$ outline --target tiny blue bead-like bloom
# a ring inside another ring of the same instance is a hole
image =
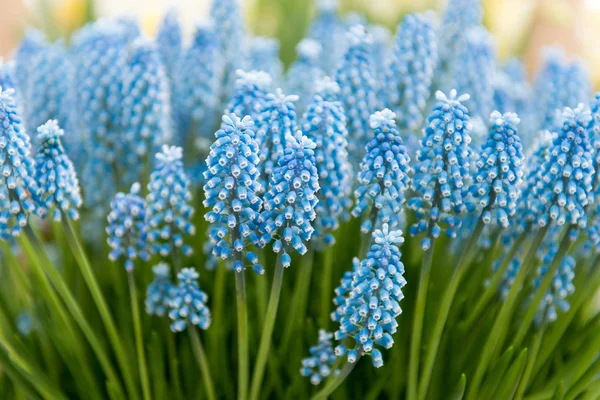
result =
[[[353,217],[359,217],[373,207],[379,212],[378,221],[387,222],[401,213],[403,204],[405,200],[405,192],[409,185],[410,180],[409,175],[411,171],[409,164],[410,159],[395,122],[396,115],[388,108],[373,114],[370,119],[370,124],[374,132],[374,137],[366,144],[366,152],[361,162],[358,177],[359,185],[355,192],[356,203],[352,211]],[[361,230],[366,233],[375,228],[372,224],[378,222],[367,218],[361,226]]]
[[[555,137],[546,158],[540,167],[539,176],[541,180],[533,190],[540,203],[541,208],[538,212],[538,225],[543,226],[548,224],[550,219],[561,225],[566,223],[579,225],[582,229],[586,226],[587,220],[585,208],[588,204],[593,202],[593,181],[595,172],[594,168],[593,149],[590,144],[587,129],[591,120],[590,112],[581,103],[576,109],[565,108],[562,115],[563,122],[562,127]]]
[[[14,73],[14,77],[16,84],[16,91],[19,104],[23,108],[24,116],[28,115],[27,105],[31,98],[32,93],[31,76],[33,69],[33,63],[35,59],[48,45],[47,39],[41,31],[34,29],[28,29],[15,52],[14,57],[15,66]]]
[[[469,162],[472,151],[470,147],[472,127],[468,110],[462,103],[469,99],[468,95],[457,96],[456,90],[451,90],[449,97],[440,91],[436,92],[437,103],[429,115],[420,148],[417,153],[417,164],[414,168],[415,172],[412,182],[416,195],[408,201],[408,206],[416,212],[417,222],[409,228],[412,236],[426,231],[426,236],[421,243],[421,247],[425,250],[431,246],[431,239],[438,238],[442,231],[442,226],[446,227],[446,233],[452,238],[456,236],[457,231],[461,224],[461,219],[454,214],[460,214],[467,208],[463,198],[467,189],[465,185],[470,181]]]
[[[249,68],[252,70],[263,71],[269,74],[276,85],[280,85],[281,83],[283,72],[283,65],[279,57],[280,44],[278,39],[260,36],[251,39],[249,49]]]
[[[497,224],[504,228],[509,225],[509,218],[515,213],[516,205],[519,195],[519,187],[522,179],[524,158],[521,142],[518,134],[517,127],[520,121],[516,114],[512,113],[501,114],[497,111],[493,111],[490,117],[490,123],[489,136],[481,148],[476,164],[477,169],[473,177],[475,182],[471,187],[471,192],[478,202],[479,206],[482,210],[482,221],[487,224],[495,220]]]
[[[352,260],[352,271],[345,271],[340,281],[340,285],[334,290],[335,296],[333,302],[337,308],[331,313],[330,317],[333,322],[339,323],[344,315],[346,306],[346,301],[352,289],[353,277],[360,267],[360,261],[356,256]]]
[[[122,110],[121,125],[122,133],[119,142],[121,163],[123,163],[122,182],[128,184],[140,180],[144,172],[144,166],[148,164],[147,159],[171,139],[171,122],[169,89],[167,77],[155,44],[147,39],[142,37],[134,40],[129,47],[123,77],[123,93],[121,103]]]
[[[226,108],[225,115],[233,114],[245,116],[250,116],[256,126],[259,121],[259,117],[265,106],[267,93],[268,94],[272,84],[272,80],[269,74],[262,71],[247,71],[238,70],[236,73],[238,77],[235,84],[235,90]]]
[[[192,248],[184,243],[184,236],[195,236],[195,227],[191,221],[195,210],[191,204],[192,198],[190,190],[190,182],[184,170],[182,158],[182,148],[173,146],[163,145],[162,150],[156,154],[156,166],[150,177],[146,199],[147,207],[147,219],[150,230],[148,237],[152,244],[151,250],[154,254],[158,253],[164,257],[177,249],[181,249],[184,255],[188,256],[192,254]]]
[[[332,339],[334,335],[322,329],[319,330],[318,343],[310,348],[310,357],[304,358],[302,361],[302,366],[300,370],[300,374],[306,377],[310,377],[310,382],[314,385],[319,385],[323,379],[328,377],[333,373],[335,375],[339,372],[338,370],[332,371],[333,366],[338,357],[335,354],[331,339]]]
[[[416,13],[406,15],[396,34],[392,57],[387,69],[386,78],[386,84],[380,90],[386,94],[386,104],[396,113],[399,126],[413,130],[420,128],[424,117],[423,115],[431,90],[433,76],[437,61],[438,51],[436,34],[432,15],[428,13],[421,14]]]
[[[208,299],[207,294],[200,289],[197,282],[199,275],[197,271],[193,268],[184,268],[177,274],[178,282],[178,286],[172,290],[172,296],[169,302],[169,318],[173,321],[170,326],[172,332],[182,332],[188,324],[194,325],[204,330],[208,329],[211,323],[211,316],[210,311],[206,304]]]
[[[15,322],[15,325],[20,335],[24,337],[28,337],[34,329],[34,325],[33,321],[29,312],[22,310],[18,315]]]
[[[589,141],[592,146],[594,150],[594,170],[597,172],[600,168],[600,92],[598,92],[590,102],[589,106],[591,113],[592,119],[588,128]],[[597,174],[593,183],[595,192],[598,189],[599,179]]]
[[[147,315],[152,315],[161,316],[166,315],[169,309],[170,302],[176,287],[171,281],[170,274],[170,268],[168,264],[162,262],[152,267],[154,280],[147,286],[145,304]]]
[[[315,144],[298,130],[294,136],[290,135],[286,138],[286,147],[283,156],[279,159],[278,164],[270,178],[269,189],[264,196],[264,209],[259,218],[262,235],[259,243],[262,247],[274,239],[273,248],[274,252],[282,254],[282,263],[284,267],[289,267],[291,260],[288,251],[292,248],[302,255],[307,252],[306,244],[310,240],[314,230],[312,223],[316,217],[315,207],[318,202],[317,193],[319,189],[318,174],[314,152]]]
[[[58,125],[57,120],[51,120],[37,129],[40,148],[35,158],[35,178],[40,189],[40,200],[46,209],[53,209],[53,220],[59,221],[64,213],[70,218],[75,220],[79,218],[78,210],[82,204],[79,182],[73,164],[65,152],[61,142],[64,132]]]
[[[157,31],[156,40],[157,47],[163,64],[169,77],[173,77],[175,71],[175,67],[182,53],[182,45],[183,39],[182,28],[180,24],[180,17],[179,12],[174,8],[170,8],[165,14]]]
[[[44,210],[38,203],[39,188],[35,179],[35,165],[34,160],[30,152],[31,148],[30,140],[21,124],[21,118],[16,107],[14,89],[3,90],[0,86],[0,240],[6,241],[13,236],[19,236],[23,227],[27,225],[28,215],[33,213],[43,216]]]
[[[331,99],[326,101],[321,95],[331,98],[329,91],[339,92],[338,84],[326,78],[316,85],[319,89],[307,109],[301,127],[304,134],[316,144],[315,157],[319,178],[319,184],[321,188],[318,194],[319,201],[316,206],[317,217],[314,223],[315,231],[312,242],[317,245],[330,245],[334,244],[334,236],[330,233],[339,227],[339,220],[345,210],[346,201],[352,193],[352,167],[348,159],[346,118],[341,102]]]
[[[209,229],[209,237],[212,243],[212,252],[214,256],[229,260],[234,252],[240,257],[235,257],[233,268],[237,272],[241,272],[244,267],[241,256],[244,251],[246,258],[253,266],[253,270],[259,274],[264,274],[264,269],[258,262],[258,257],[252,252],[246,250],[247,241],[258,243],[257,225],[263,201],[256,193],[260,191],[259,174],[259,149],[252,129],[253,123],[249,115],[240,120],[235,114],[223,116],[222,128],[215,133],[215,140],[211,146],[206,162],[207,170],[204,174],[204,191],[205,195],[204,206],[210,209],[204,217],[211,225]]]
[[[299,96],[296,107],[299,115],[303,114],[307,106],[314,96],[315,92],[316,83],[325,76],[320,64],[320,60],[322,52],[322,47],[316,40],[310,39],[304,39],[296,45],[297,58],[295,62],[291,65],[286,75],[286,81],[285,88],[288,93],[293,93]]]
[[[0,85],[4,90],[11,89],[16,90],[15,71],[15,64],[13,59],[5,63],[4,58],[0,57]]]
[[[377,89],[377,82],[373,73],[375,64],[372,54],[373,39],[371,35],[363,25],[356,25],[351,27],[347,35],[350,45],[337,71],[335,78],[341,89],[340,98],[346,112],[349,135],[349,151],[354,162],[358,163],[362,157],[364,147],[370,135],[370,129],[369,125],[370,117],[378,108]]]
[[[173,102],[175,106],[174,112],[178,126],[178,143],[184,146],[192,144],[204,150],[209,146],[208,142],[218,126],[221,103],[221,82],[223,71],[223,61],[219,49],[214,25],[211,20],[203,24],[197,24],[191,45],[183,54],[177,65],[174,86],[174,97]]]
[[[521,260],[518,258],[513,258],[509,263],[508,267],[503,277],[499,286],[499,294],[502,300],[504,301],[508,295],[511,287],[521,267]],[[499,261],[494,262],[493,269],[494,273],[500,266],[502,260],[497,260]]]
[[[403,312],[399,304],[404,297],[402,290],[406,283],[399,245],[404,241],[401,231],[389,231],[388,225],[384,224],[382,230],[374,230],[373,235],[373,241],[366,257],[352,275],[352,283],[351,288],[346,295],[345,301],[338,309],[341,316],[339,329],[335,333],[335,340],[355,339],[355,345],[352,350],[347,351],[346,347],[342,345],[335,347],[336,355],[341,356],[347,353],[349,362],[353,362],[358,352],[371,355],[373,364],[377,369],[383,365],[383,360],[381,352],[378,347],[388,349],[392,347],[394,343],[392,336],[396,331],[398,324],[396,319]]]
[[[277,164],[279,159],[283,156],[287,137],[292,136],[297,129],[297,118],[296,114],[295,103],[298,99],[297,95],[285,95],[281,89],[277,89],[275,93],[268,94],[265,98],[264,108],[258,118],[259,122],[257,123],[256,138],[259,148],[261,163],[260,167],[261,171],[261,184],[264,189],[269,181],[274,169]]]
[[[309,37],[319,43],[322,49],[320,60],[321,69],[328,75],[334,73],[347,48],[347,42],[345,38],[346,28],[340,17],[339,12],[338,0],[317,0],[316,5],[318,14],[313,20],[309,28]]]
[[[123,258],[125,259],[125,269],[129,272],[133,271],[135,262],[138,258],[144,261],[149,261],[148,242],[148,226],[146,222],[146,204],[143,198],[139,196],[141,186],[134,182],[129,193],[118,192],[110,204],[111,210],[107,217],[108,224],[106,228],[106,232],[108,236],[107,242],[111,249],[108,257],[110,261],[115,262]]]

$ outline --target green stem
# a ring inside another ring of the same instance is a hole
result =
[[[534,238],[529,248],[521,267],[518,272],[507,296],[497,316],[493,326],[483,348],[479,362],[467,393],[467,399],[476,399],[480,384],[496,349],[504,340],[515,304],[518,297],[521,292],[523,284],[530,271],[533,259],[537,250],[541,244],[549,228],[549,224],[540,229]]]
[[[522,376],[518,387],[516,392],[515,399],[518,400],[522,399],[528,386],[532,374],[536,359],[540,349],[541,344],[546,328],[546,324],[543,324],[538,331],[535,336],[532,343],[531,348],[531,352],[528,358],[527,364]]]
[[[263,378],[264,372],[267,362],[271,343],[271,339],[277,313],[283,279],[284,267],[282,261],[282,255],[285,250],[281,250],[277,258],[268,306],[262,333],[256,362],[254,368],[250,396],[250,400],[257,400],[259,396]]]
[[[347,362],[335,379],[329,382],[323,389],[313,396],[311,400],[324,400],[335,391],[352,371],[357,364],[363,354],[360,351],[356,360],[354,363]]]
[[[134,327],[135,337],[138,359],[138,365],[142,386],[144,399],[149,400],[151,396],[149,380],[145,355],[144,344],[140,313],[139,309],[136,286],[133,271],[129,271],[128,275],[131,305]]]
[[[322,267],[323,271],[321,282],[321,318],[319,326],[326,330],[330,322],[330,313],[332,301],[332,265],[333,251],[332,247],[327,247],[323,253],[323,263]]]
[[[417,397],[417,390],[419,366],[421,343],[424,318],[430,275],[433,258],[434,240],[432,240],[431,247],[427,249],[423,257],[416,302],[411,341],[410,344],[410,353],[407,400],[415,400]]]
[[[369,219],[371,220],[371,227],[370,231],[361,235],[361,239],[358,257],[361,261],[365,257],[369,249],[371,243],[373,230],[374,230],[379,214],[379,209],[373,206],[372,207]],[[382,190],[383,193],[383,187]]]
[[[179,371],[179,361],[177,353],[177,349],[175,339],[175,335],[168,328],[168,323],[167,326],[167,350],[169,359],[170,369],[170,377],[173,385],[175,389],[175,398],[179,400],[183,400],[183,396],[181,386],[181,381]]]
[[[114,347],[117,360],[124,375],[124,379],[129,391],[133,390],[135,384],[131,367],[131,363],[127,360],[125,348],[116,327],[108,306],[85,251],[78,238],[68,216],[62,212],[62,224],[72,251],[77,261],[77,264],[83,276],[87,286],[98,309],[112,345]]]
[[[244,270],[235,273],[236,297],[238,328],[237,340],[238,338],[238,400],[244,400],[247,398],[247,393],[249,377],[249,360],[248,327],[248,314]]]
[[[570,400],[574,399],[581,393],[590,385],[591,385],[600,372],[600,359],[597,359],[587,370],[583,376],[568,390],[566,394],[565,399]]]
[[[433,371],[434,366],[442,335],[458,286],[466,270],[473,251],[485,226],[484,220],[480,217],[471,235],[466,244],[466,246],[460,257],[457,265],[446,287],[441,303],[439,312],[435,321],[434,327],[427,348],[427,354],[419,385],[418,396],[419,400],[425,399]]]
[[[201,370],[202,376],[204,383],[206,391],[207,396],[209,400],[216,400],[217,398],[215,392],[213,381],[210,370],[210,366],[207,359],[205,351],[203,347],[198,333],[195,326],[189,324],[189,334],[193,350]]]

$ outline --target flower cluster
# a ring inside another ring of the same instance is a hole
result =
[[[109,259],[114,262],[122,258],[125,258],[125,268],[128,272],[132,272],[134,268],[135,262],[138,258],[144,261],[148,261],[150,257],[148,250],[148,226],[146,222],[146,204],[143,198],[139,196],[140,188],[139,183],[133,184],[129,193],[118,192],[110,204],[111,210],[107,217],[108,224],[106,228],[106,232],[108,236],[107,242],[111,249],[109,255]]]
[[[182,28],[180,24],[178,11],[175,9],[170,9],[165,14],[157,32],[156,41],[158,51],[167,74],[170,78],[174,76],[175,68],[182,53],[182,45],[183,39]]]
[[[252,39],[249,49],[249,66],[251,70],[263,71],[269,74],[274,82],[278,85],[280,85],[283,73],[283,65],[279,57],[280,42],[276,39],[260,36]]]
[[[468,109],[461,103],[469,99],[468,95],[457,96],[456,91],[452,90],[448,98],[443,92],[436,92],[437,102],[427,120],[424,137],[421,142],[421,148],[417,153],[418,162],[415,168],[415,175],[412,181],[417,196],[409,200],[408,206],[416,212],[417,222],[410,228],[410,232],[413,236],[426,231],[426,236],[421,243],[422,249],[428,249],[431,245],[431,240],[440,236],[442,230],[440,223],[448,226],[447,233],[450,237],[454,237],[461,223],[461,219],[450,213],[460,214],[466,207],[463,197],[465,189],[465,183],[470,179],[469,168],[469,160],[471,153],[470,143],[471,139],[469,134],[472,129]]]
[[[401,231],[389,231],[388,225],[384,224],[382,230],[375,230],[373,234],[373,242],[366,258],[352,275],[352,284],[343,302],[337,303],[340,326],[335,333],[336,340],[342,340],[346,338],[353,338],[356,342],[355,347],[349,351],[342,345],[337,346],[335,351],[339,357],[348,352],[348,361],[352,362],[358,352],[371,354],[373,364],[377,369],[383,365],[383,360],[381,352],[376,346],[380,346],[387,349],[391,348],[394,342],[391,335],[395,334],[398,324],[396,319],[402,312],[399,304],[403,297],[402,289],[406,283],[401,255],[398,245],[404,242]]]
[[[301,375],[306,377],[310,377],[310,382],[314,385],[319,385],[321,381],[331,375],[333,366],[337,358],[335,354],[331,340],[334,335],[322,329],[319,332],[318,343],[310,348],[310,352],[311,356],[302,360],[302,367],[300,371]],[[334,374],[340,371],[335,370]]]
[[[39,142],[41,146],[35,158],[35,178],[40,188],[40,199],[46,209],[53,209],[53,218],[57,221],[61,219],[63,213],[75,220],[79,218],[78,210],[82,204],[79,182],[72,162],[66,154],[61,142],[61,137],[65,134],[59,127],[56,120],[51,120],[37,129]]]
[[[485,223],[491,223],[493,218],[501,226],[506,228],[509,224],[509,217],[514,214],[519,193],[519,187],[523,174],[523,167],[524,157],[521,142],[517,132],[517,126],[521,120],[513,113],[501,114],[495,110],[490,117],[490,128],[488,138],[482,147],[476,164],[477,170],[474,175],[475,184],[471,188],[472,193],[478,200],[479,205],[483,210],[482,218]],[[491,215],[495,213],[495,219]]]
[[[14,78],[16,85],[15,89],[25,117],[29,114],[27,106],[31,100],[32,90],[34,89],[31,84],[31,78],[36,58],[49,46],[47,39],[43,33],[35,29],[28,29],[14,55],[15,66],[14,71]]]
[[[181,249],[184,255],[192,255],[192,248],[184,243],[184,236],[194,236],[195,228],[191,221],[195,209],[190,205],[192,198],[190,191],[190,182],[183,168],[182,155],[182,148],[164,145],[161,152],[156,154],[156,167],[150,178],[146,200],[147,206],[147,216],[150,229],[148,237],[152,244],[151,251],[166,256],[177,249]]]
[[[374,137],[366,144],[366,153],[360,165],[360,171],[358,175],[359,186],[355,192],[356,204],[351,212],[354,217],[359,217],[369,209],[372,209],[371,215],[377,215],[376,219],[370,217],[362,223],[361,229],[364,233],[374,230],[374,224],[379,220],[387,223],[401,213],[402,206],[405,200],[405,192],[409,185],[410,159],[396,126],[395,121],[396,116],[389,108],[371,115],[370,125],[374,131]]]
[[[320,66],[320,57],[322,53],[321,45],[316,41],[312,39],[304,39],[296,46],[297,58],[290,67],[286,77],[286,88],[287,92],[295,94],[299,96],[296,107],[299,114],[303,114],[312,98],[315,93],[317,82],[324,77],[324,73]]]
[[[6,62],[0,56],[0,85],[4,90],[11,89],[16,89],[16,84],[14,76],[15,68],[14,61],[10,61]]]
[[[600,170],[600,92],[598,92],[590,102],[589,106],[591,113],[592,120],[590,122],[588,129],[589,140],[592,147],[595,155],[594,160],[594,169],[596,172]],[[598,174],[596,174],[596,178],[593,182],[595,192],[598,187],[599,180]]]
[[[241,120],[234,114],[223,116],[223,127],[215,133],[215,140],[211,146],[206,162],[208,168],[204,175],[205,182],[204,189],[205,197],[204,206],[211,209],[204,217],[210,223],[209,236],[213,245],[212,254],[223,259],[230,259],[233,251],[241,257],[235,257],[234,268],[238,273],[243,270],[241,255],[246,248],[245,239],[258,243],[258,235],[256,231],[258,219],[262,206],[262,200],[256,194],[260,191],[259,174],[259,149],[252,130],[253,123],[250,117],[246,116]],[[253,266],[254,271],[259,274],[265,273],[263,267],[258,264],[258,257],[248,250],[245,257]]]
[[[173,321],[170,326],[172,332],[182,332],[188,324],[197,326],[201,329],[206,330],[210,326],[211,320],[211,316],[210,311],[206,305],[208,297],[199,287],[197,281],[199,274],[194,268],[184,268],[177,274],[178,282],[178,286],[172,289],[172,296],[169,302],[169,318]]]
[[[320,65],[322,70],[328,75],[332,74],[336,69],[346,50],[346,42],[345,38],[346,28],[339,15],[338,4],[338,0],[319,0],[316,2],[318,14],[309,27],[309,37],[319,43],[322,49]]]
[[[162,316],[166,314],[169,309],[170,302],[174,294],[175,288],[170,278],[170,268],[168,264],[161,262],[152,268],[154,279],[147,287],[145,304],[146,312],[150,315]]]
[[[259,122],[259,117],[265,106],[267,94],[272,84],[272,79],[267,73],[260,71],[254,71],[246,72],[239,69],[236,73],[238,77],[235,83],[235,90],[226,108],[225,115],[235,114],[239,116],[250,116],[255,125]]]
[[[318,202],[316,194],[319,189],[318,174],[314,152],[315,144],[298,130],[294,136],[290,135],[286,136],[286,146],[284,155],[279,159],[278,164],[271,176],[268,192],[264,195],[264,209],[259,218],[262,234],[259,245],[264,246],[271,241],[273,237],[280,236],[274,241],[273,250],[277,253],[282,252],[282,263],[286,268],[292,262],[288,252],[290,246],[300,254],[306,253],[307,249],[306,243],[311,239],[314,229],[311,223],[316,217],[315,207]]]

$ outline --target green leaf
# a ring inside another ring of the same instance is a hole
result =
[[[462,400],[463,398],[466,386],[466,375],[462,374],[458,384],[450,396],[449,395],[449,400]]]
[[[561,381],[558,386],[552,398],[552,400],[563,400],[565,397],[565,392],[564,383],[565,382]]]
[[[522,375],[526,364],[527,359],[528,349],[524,349],[519,355],[517,359],[512,365],[502,380],[502,384],[498,391],[493,398],[501,400],[506,399],[508,400],[513,398]]]
[[[503,354],[499,360],[495,363],[493,367],[488,374],[488,378],[483,382],[481,393],[480,391],[481,398],[487,399],[491,399],[496,391],[506,371],[513,356],[514,351],[514,347],[509,347]]]

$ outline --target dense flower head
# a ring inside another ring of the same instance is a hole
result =
[[[296,107],[301,116],[315,93],[315,87],[317,82],[324,77],[324,71],[321,69],[320,62],[322,51],[321,45],[315,40],[307,38],[300,41],[296,47],[297,58],[290,67],[286,75],[285,87],[288,92],[300,96]]]
[[[254,70],[263,71],[269,74],[276,85],[280,85],[283,72],[283,65],[279,57],[280,44],[278,39],[260,36],[252,38],[250,43],[249,54],[249,63],[250,69]]]
[[[343,107],[339,101],[331,101],[325,100],[317,93],[309,105],[301,127],[304,134],[316,144],[315,157],[319,180],[320,190],[318,194],[319,201],[316,208],[315,232],[313,236],[313,243],[329,245],[335,241],[331,232],[338,228],[340,215],[344,212],[346,200],[350,197],[352,189],[352,167],[348,159],[346,118]],[[333,85],[340,91],[335,82],[329,81]]]
[[[184,268],[177,274],[178,282],[178,286],[172,290],[172,296],[169,302],[169,318],[173,321],[170,326],[172,332],[180,332],[184,330],[188,324],[194,325],[204,330],[208,329],[211,323],[211,316],[210,311],[206,304],[208,298],[207,294],[200,289],[197,282],[199,275],[197,271],[193,268]]]
[[[341,356],[347,352],[349,362],[353,362],[357,352],[371,354],[373,364],[377,369],[383,365],[383,358],[378,346],[388,349],[392,347],[394,342],[392,336],[396,331],[398,324],[396,319],[402,312],[399,304],[403,297],[402,288],[407,284],[404,275],[404,266],[401,260],[401,253],[398,247],[404,241],[401,231],[390,231],[385,223],[382,230],[374,230],[373,235],[373,242],[366,257],[352,276],[352,285],[343,302],[337,302],[340,327],[335,333],[335,340],[354,339],[356,343],[354,348],[348,352],[343,344],[336,347],[336,355]]]
[[[314,230],[311,222],[316,218],[315,207],[318,202],[317,193],[319,189],[318,174],[314,152],[315,144],[298,130],[294,136],[288,135],[286,139],[286,148],[271,176],[268,191],[264,197],[264,209],[259,218],[262,235],[259,245],[264,246],[274,238],[273,250],[277,253],[282,253],[282,261],[285,268],[292,262],[288,252],[290,246],[300,254],[305,254],[307,250],[306,243],[310,240]]]
[[[28,29],[15,52],[14,57],[15,66],[14,73],[14,77],[16,84],[16,91],[19,103],[23,110],[25,118],[28,114],[28,103],[31,99],[32,93],[31,76],[34,66],[34,62],[38,55],[47,48],[48,44],[47,39],[41,31],[34,29]]]
[[[319,0],[316,2],[318,13],[313,20],[309,28],[309,37],[317,41],[321,45],[322,51],[320,59],[321,69],[328,75],[333,73],[336,69],[346,50],[347,46],[345,38],[346,29],[339,15],[338,0]]]
[[[517,127],[520,121],[516,114],[512,113],[501,114],[497,111],[493,111],[490,117],[490,123],[489,136],[479,152],[476,164],[477,169],[474,175],[475,184],[471,188],[473,196],[477,198],[479,207],[483,210],[482,218],[485,223],[491,223],[494,219],[501,227],[508,227],[510,218],[514,213],[519,195],[519,187],[522,179],[524,158],[521,142],[518,134]]]
[[[395,43],[386,76],[386,84],[381,89],[386,95],[386,103],[396,113],[399,126],[414,130],[420,128],[422,123],[424,110],[431,91],[434,70],[437,62],[438,48],[432,14],[420,14],[416,13],[406,15],[395,36]]]
[[[147,159],[171,139],[171,118],[168,80],[155,44],[147,39],[139,37],[131,43],[126,60],[123,78],[123,93],[121,102],[122,112],[122,130],[120,142],[121,161],[124,165],[123,176],[123,182],[128,183],[139,180],[145,172],[143,167],[148,164]]]
[[[203,24],[198,24],[194,33],[193,40],[190,46],[183,54],[177,65],[176,79],[174,83],[174,97],[173,101],[175,105],[174,113],[178,124],[178,141],[183,147],[192,143],[204,150],[208,146],[206,143],[217,128],[221,91],[221,82],[223,71],[223,61],[219,49],[214,24],[210,21]]]
[[[195,228],[191,221],[195,209],[191,206],[192,196],[190,190],[190,182],[184,170],[182,158],[182,148],[164,145],[161,152],[156,154],[156,166],[150,177],[150,181],[148,185],[148,194],[146,198],[148,223],[150,228],[149,239],[152,243],[151,251],[166,256],[177,249],[181,249],[185,255],[191,255],[193,249],[184,243],[184,236],[191,236],[195,234]]]
[[[162,316],[166,314],[169,309],[169,305],[174,293],[175,287],[171,281],[170,274],[170,268],[168,264],[162,262],[152,267],[154,279],[148,286],[146,292],[146,297],[145,302],[146,312],[150,315]]]
[[[464,37],[465,32],[470,28],[481,25],[483,18],[483,8],[480,0],[449,0],[443,16],[441,25],[438,29],[440,33],[440,67],[442,71],[447,68],[450,61],[449,59],[453,56]]]
[[[366,144],[366,152],[360,165],[358,176],[359,185],[355,192],[356,203],[352,211],[353,217],[359,217],[373,207],[379,212],[378,221],[387,222],[401,213],[403,204],[405,200],[405,192],[409,185],[410,159],[395,123],[396,115],[388,108],[373,114],[370,119],[370,125],[374,132],[374,137]],[[360,227],[363,232],[370,232],[374,227],[372,223],[377,222],[367,218]]]
[[[590,102],[589,106],[591,113],[592,119],[588,128],[589,141],[594,150],[594,168],[597,172],[600,168],[600,92],[598,92]],[[598,185],[599,181],[597,174],[593,184],[595,190],[598,189]]]
[[[268,94],[272,84],[272,79],[268,73],[261,71],[247,71],[236,70],[237,78],[235,85],[235,91],[226,108],[225,115],[233,114],[245,116],[250,116],[256,126],[259,121],[259,117],[265,106],[267,93]]]
[[[470,145],[471,139],[469,134],[472,129],[468,109],[461,103],[469,99],[468,95],[457,96],[456,90],[451,90],[449,98],[439,90],[436,94],[437,102],[428,118],[420,148],[417,153],[417,164],[412,182],[417,195],[408,201],[408,206],[415,211],[418,220],[410,229],[411,236],[423,232],[428,232],[420,245],[425,249],[429,249],[432,240],[440,236],[442,229],[441,224],[447,225],[447,235],[454,238],[461,223],[460,217],[453,215],[462,213],[466,207],[463,197],[470,177],[469,171]]]
[[[378,82],[383,82],[386,78],[387,69],[392,53],[392,49],[390,45],[392,37],[392,34],[388,28],[382,25],[371,24],[368,28],[371,33],[373,40],[372,52],[373,62],[373,74]],[[378,101],[385,101],[385,96],[381,95],[382,85],[378,85],[379,94],[382,96]]]
[[[587,204],[593,202],[592,185],[595,171],[594,170],[593,150],[590,144],[587,129],[591,120],[590,112],[581,104],[576,109],[565,108],[562,115],[563,122],[562,127],[555,137],[544,162],[540,166],[539,180],[533,192],[539,201],[539,208],[534,210],[538,213],[538,224],[543,226],[549,223],[549,218],[559,225],[566,224],[577,224],[582,227],[586,226],[587,220],[585,208]]]
[[[492,85],[494,90],[494,108],[502,113],[513,112],[523,116],[530,113],[532,107],[529,103],[531,100],[532,89],[527,77],[524,64],[519,60],[514,58],[507,61],[504,65],[502,69],[497,69],[496,73],[492,81]]]
[[[43,216],[44,210],[36,204],[39,189],[34,178],[35,174],[34,160],[30,153],[31,149],[30,141],[21,124],[21,119],[15,103],[14,89],[3,90],[0,86],[0,239],[6,241],[12,236],[18,236],[27,222],[27,216],[33,212]]]
[[[375,64],[372,55],[372,47],[373,41],[371,35],[363,25],[356,25],[351,27],[347,35],[350,45],[337,71],[335,78],[341,89],[340,98],[346,112],[349,135],[349,151],[356,164],[362,158],[364,146],[370,136],[369,117],[378,109],[377,90],[377,83],[373,72]]]
[[[156,37],[156,43],[162,62],[165,67],[168,76],[172,76],[175,70],[175,67],[182,52],[182,43],[183,41],[182,28],[180,24],[180,17],[179,12],[173,8],[167,11],[164,16],[158,29]]]
[[[230,259],[233,252],[240,253],[245,252],[247,261],[251,263],[255,272],[260,274],[264,273],[264,268],[258,264],[258,259],[254,253],[246,250],[246,240],[258,244],[257,224],[263,201],[256,194],[260,191],[259,174],[259,148],[252,130],[253,124],[251,118],[247,116],[241,119],[234,114],[223,116],[222,128],[215,133],[215,140],[211,147],[206,162],[208,168],[204,175],[205,183],[204,187],[205,199],[203,205],[209,209],[204,218],[210,223],[209,236],[212,243],[212,252],[214,256],[224,259]],[[244,267],[239,258],[234,262],[234,269],[239,273]]]
[[[15,64],[12,60],[8,62],[4,61],[2,57],[0,57],[0,85],[4,90],[11,89],[16,89],[15,75]]]
[[[37,129],[40,148],[35,158],[35,177],[40,189],[40,199],[46,209],[53,209],[53,219],[59,221],[63,212],[71,219],[79,219],[78,209],[82,204],[79,182],[73,164],[65,152],[61,142],[64,132],[58,125],[57,120],[51,120]]]
[[[256,134],[256,139],[259,146],[261,165],[261,181],[263,188],[265,188],[278,161],[283,156],[286,145],[286,139],[294,134],[297,129],[297,118],[296,114],[295,103],[299,97],[295,95],[285,95],[281,89],[277,89],[275,93],[268,94],[265,98],[264,108],[258,118]]]
[[[334,335],[322,329],[319,330],[318,343],[310,348],[310,357],[304,358],[302,361],[302,366],[300,370],[301,376],[310,377],[310,382],[314,385],[319,385],[323,379],[329,377],[332,373],[332,368],[337,358],[334,351],[331,339],[332,339]],[[335,371],[333,371],[334,375],[340,371]]]
[[[148,261],[150,256],[148,250],[148,226],[146,222],[146,204],[143,198],[139,196],[140,188],[139,183],[133,184],[129,193],[118,192],[110,204],[111,210],[107,217],[108,224],[106,230],[108,236],[107,242],[111,249],[109,256],[109,260],[115,262],[123,258],[125,259],[125,269],[129,272],[133,271],[135,262],[138,258],[144,261]]]

